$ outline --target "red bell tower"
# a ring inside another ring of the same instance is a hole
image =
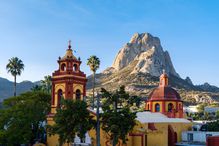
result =
[[[58,60],[59,68],[59,69],[55,71],[52,75],[52,100],[51,102],[52,106],[51,113],[55,113],[55,109],[59,106],[61,97],[63,97],[66,99],[78,100],[82,100],[85,95],[86,97],[86,83],[87,81],[86,76],[80,69],[81,61],[76,58],[73,54],[73,50],[71,48],[71,41],[69,41],[68,49],[66,50],[66,54],[61,58],[60,56]]]
[[[81,61],[78,59],[73,55],[73,51],[71,48],[71,41],[69,41],[68,49],[66,50],[66,54],[61,58],[60,56],[58,60],[59,68],[52,75],[52,91],[51,108],[51,112],[48,116],[47,119],[48,125],[52,125],[55,123],[54,122],[53,118],[56,113],[56,109],[59,108],[61,97],[65,99],[79,100],[83,100],[83,97],[86,96],[86,83],[87,81],[86,76],[80,69]],[[47,140],[47,142],[48,146],[52,146],[59,145],[58,140],[58,136],[56,135],[48,135]]]

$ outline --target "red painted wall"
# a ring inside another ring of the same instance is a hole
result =
[[[219,146],[219,136],[211,136],[213,137],[208,137],[207,140],[207,146]]]

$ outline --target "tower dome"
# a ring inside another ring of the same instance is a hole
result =
[[[168,75],[167,75],[164,70],[163,73],[160,77],[160,82],[158,87],[153,90],[149,96],[149,98],[146,102],[146,106],[145,108],[146,110],[150,110],[152,112],[160,112],[168,116],[168,117],[175,118],[175,117],[182,118],[183,116],[183,103],[180,96],[177,92],[176,90],[169,86],[168,81]]]
[[[181,98],[179,94],[178,94],[176,90],[171,87],[167,86],[168,87],[158,87],[153,90],[149,96],[149,100],[181,100]]]
[[[63,60],[68,59],[72,59],[77,60],[77,59],[73,54],[73,50],[71,48],[71,41],[69,40],[68,50],[67,48],[66,53],[61,59]]]
[[[152,100],[181,100],[181,97],[180,96],[175,89],[174,89],[168,85],[168,76],[165,72],[165,70],[164,70],[162,75],[160,77],[160,82],[158,87],[153,90],[149,96],[149,99]]]

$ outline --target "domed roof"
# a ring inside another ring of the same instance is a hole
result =
[[[73,54],[73,50],[71,48],[71,41],[69,41],[68,50],[67,48],[66,53],[61,59],[63,60],[68,59],[72,59],[77,60],[77,59]]]
[[[66,52],[65,56],[62,57],[62,60],[69,59],[73,59],[77,60],[77,58],[73,55],[72,50],[73,49],[67,49]]]
[[[181,97],[180,96],[175,89],[174,89],[168,85],[168,76],[165,72],[165,70],[162,75],[160,77],[160,82],[158,87],[153,90],[149,96],[149,100],[181,100]]]
[[[179,94],[178,94],[176,90],[168,86],[162,86],[164,87],[158,86],[160,87],[155,88],[151,93],[149,96],[149,100],[181,100],[181,98]]]

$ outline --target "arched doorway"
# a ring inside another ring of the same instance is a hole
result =
[[[73,71],[77,71],[78,69],[78,68],[77,64],[74,64],[73,67]]]
[[[155,106],[155,112],[160,112],[160,104],[156,103]]]
[[[63,92],[60,88],[58,91],[58,97],[57,106],[60,107],[61,101],[61,97],[63,96]]]
[[[174,131],[173,127],[170,125],[168,125],[168,146],[175,146],[175,143],[177,143],[177,133],[175,132]]]
[[[61,65],[61,71],[66,71],[66,64],[64,63],[62,64]]]
[[[80,100],[81,98],[81,92],[78,88],[76,91],[76,100]]]
[[[173,104],[171,103],[169,103],[168,106],[168,112],[172,112],[173,108]]]

